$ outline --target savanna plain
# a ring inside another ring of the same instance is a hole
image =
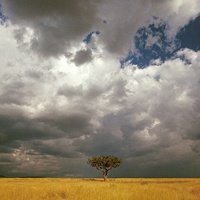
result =
[[[2,178],[0,181],[0,200],[200,200],[200,179],[183,179],[185,178],[177,179],[172,178],[166,179],[141,179],[143,178],[135,179],[126,179],[122,178],[112,179],[111,178],[104,182],[102,179],[86,179],[52,178]]]

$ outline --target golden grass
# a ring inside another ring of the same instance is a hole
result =
[[[38,178],[30,179],[14,178],[16,179],[8,178],[2,178],[0,181],[0,200],[200,200],[200,179],[109,179],[105,182],[100,179],[56,179],[46,178],[42,179]]]

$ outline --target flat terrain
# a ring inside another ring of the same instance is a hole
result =
[[[200,200],[200,179],[109,179],[105,182],[100,179],[68,179],[38,178],[29,179],[29,178],[24,179],[20,178],[0,178],[0,200],[69,200],[136,200]]]

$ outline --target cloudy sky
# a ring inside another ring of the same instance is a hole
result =
[[[109,177],[200,177],[200,0],[194,0],[86,0],[36,0],[32,1],[22,0],[0,0],[0,58],[1,62],[0,79],[0,174],[10,177],[23,176],[78,177],[101,177],[101,173],[86,164],[88,157],[99,155],[115,155],[122,159],[123,165],[111,172]]]

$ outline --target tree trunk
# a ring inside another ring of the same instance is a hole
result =
[[[107,179],[107,178],[106,174],[103,174],[104,181],[108,180]]]
[[[103,172],[103,176],[105,182],[107,179],[108,174],[108,170],[107,170]]]

